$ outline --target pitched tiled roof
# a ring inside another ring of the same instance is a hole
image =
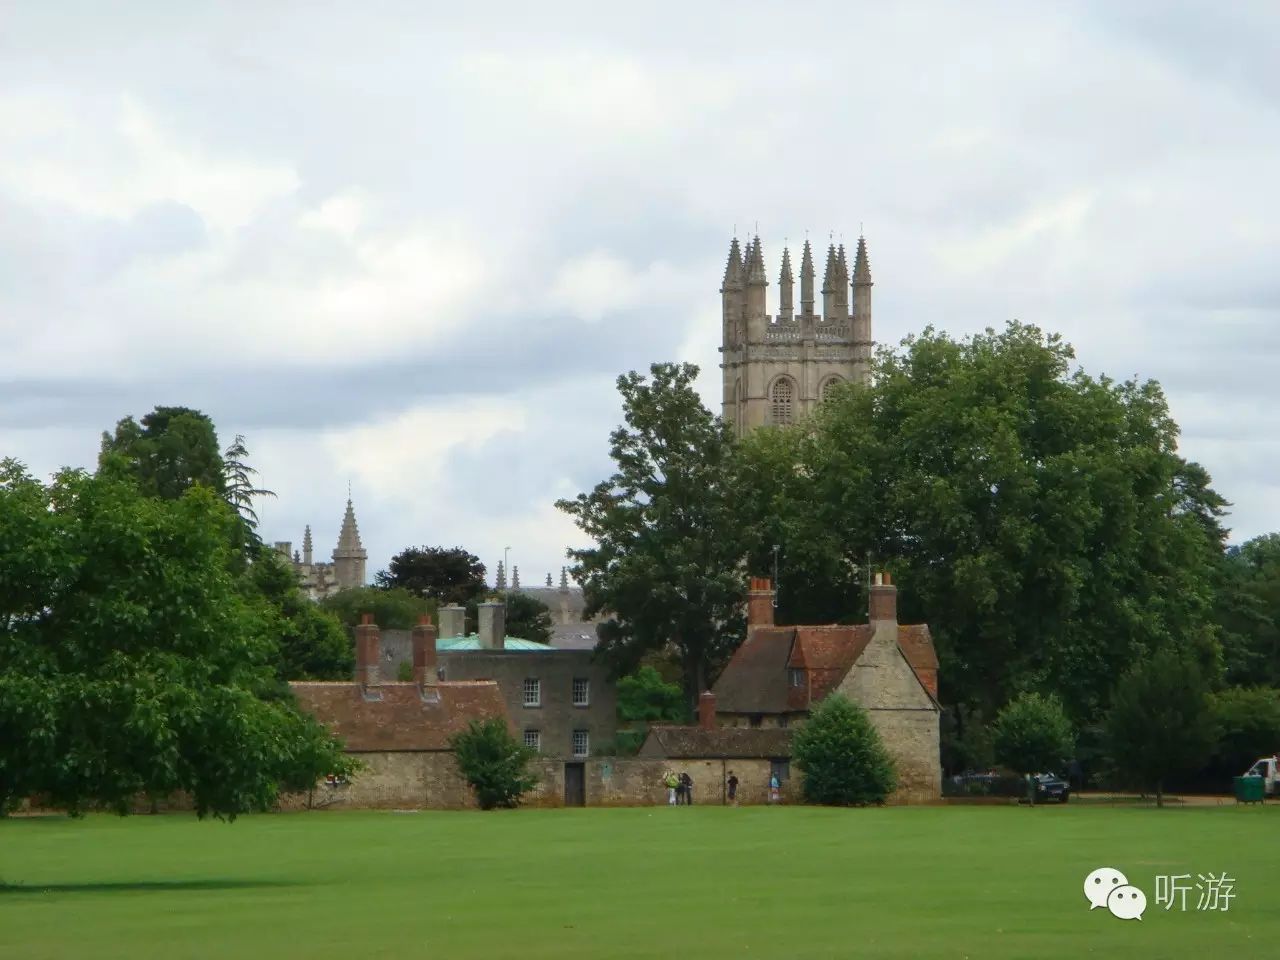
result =
[[[730,713],[783,713],[805,709],[823,699],[837,688],[867,646],[873,634],[871,624],[782,627],[755,627],[734,654],[714,686],[718,711]],[[936,698],[938,662],[927,624],[898,626],[898,643],[905,657],[927,690]],[[787,667],[806,670],[808,690],[790,687]]]
[[[454,734],[466,729],[470,721],[499,717],[509,722],[498,685],[492,681],[440,682],[427,687],[425,694],[415,683],[384,683],[370,689],[382,699],[367,699],[359,684],[348,682],[291,682],[290,686],[300,705],[343,739],[347,750],[354,752],[389,751],[444,751],[449,749],[448,741]]]
[[[661,757],[675,759],[707,759],[786,758],[791,756],[791,731],[787,729],[744,728],[722,727],[709,730],[696,726],[672,726],[656,725],[651,727],[640,752],[640,756]]]
[[[749,630],[747,639],[736,650],[712,689],[717,696],[717,710],[733,713],[769,712],[773,713],[786,712],[788,708],[786,669],[791,656],[796,630],[792,627],[756,627]]]

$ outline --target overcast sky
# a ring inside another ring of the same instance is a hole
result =
[[[280,495],[262,506],[264,538],[299,542],[309,522],[321,557],[333,550],[350,481],[371,575],[407,544],[465,545],[494,569],[506,545],[524,583],[541,582],[581,537],[551,505],[608,475],[607,434],[621,419],[613,381],[620,372],[665,359],[699,363],[708,402],[718,399],[719,283],[729,236],[759,227],[772,276],[785,239],[867,236],[875,284],[873,334],[883,343],[934,324],[958,336],[1017,318],[1066,334],[1088,372],[1159,379],[1183,428],[1183,454],[1204,464],[1233,507],[1234,540],[1279,528],[1280,441],[1271,427],[1280,380],[1280,7],[1273,3],[830,4],[698,3],[84,3],[0,0],[0,455],[16,456],[40,474],[94,462],[100,431],[162,403],[193,406],[213,416],[224,442],[243,432],[265,485]]]

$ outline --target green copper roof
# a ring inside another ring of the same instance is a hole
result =
[[[466,637],[438,638],[436,645],[438,651],[478,651],[484,649],[477,634],[472,634]],[[504,651],[547,651],[553,649],[550,645],[513,637],[507,635],[504,639]]]

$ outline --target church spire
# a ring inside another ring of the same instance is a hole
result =
[[[814,297],[814,271],[810,241],[806,239],[803,247],[801,269],[801,316],[809,317],[813,315]]]
[[[793,318],[793,277],[788,247],[784,247],[779,284],[780,294],[778,318],[780,322],[790,322]]]

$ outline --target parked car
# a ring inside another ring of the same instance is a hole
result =
[[[1044,802],[1055,801],[1061,803],[1067,803],[1070,795],[1070,786],[1068,782],[1051,772],[1033,775],[1036,783],[1036,802]]]
[[[1259,777],[1263,779],[1263,789],[1265,796],[1274,797],[1280,794],[1280,757],[1274,756],[1259,758],[1243,776],[1250,777]]]

